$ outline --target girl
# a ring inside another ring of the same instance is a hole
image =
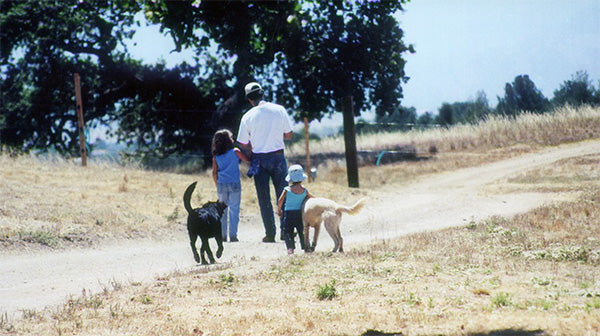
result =
[[[313,197],[302,184],[302,181],[307,178],[303,171],[302,165],[292,165],[289,169],[285,180],[292,185],[285,187],[278,201],[278,213],[280,217],[283,215],[283,225],[284,237],[288,254],[293,254],[295,249],[294,234],[294,228],[297,231],[302,249],[306,250],[305,242],[303,233],[302,212],[302,205],[305,199]]]
[[[241,188],[239,168],[239,160],[249,161],[247,157],[237,148],[234,147],[233,133],[225,128],[216,132],[213,137],[212,144],[213,159],[212,162],[212,171],[213,179],[217,187],[217,193],[218,199],[228,205],[228,209],[223,215],[221,224],[223,241],[227,241],[228,235],[231,242],[238,242],[237,233],[239,220],[239,216],[241,197]]]

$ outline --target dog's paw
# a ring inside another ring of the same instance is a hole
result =
[[[222,254],[222,252],[223,251],[219,250],[216,252],[216,256],[217,258],[221,258]]]

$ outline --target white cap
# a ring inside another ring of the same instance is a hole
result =
[[[247,96],[252,93],[257,92],[261,93],[262,95],[263,90],[259,83],[255,82],[251,82],[245,85],[245,95]]]

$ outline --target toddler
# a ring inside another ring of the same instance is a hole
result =
[[[307,178],[303,171],[302,165],[291,165],[286,176],[286,181],[292,184],[284,188],[284,189],[278,201],[278,213],[280,217],[283,216],[283,232],[288,254],[293,254],[295,249],[294,234],[294,229],[297,231],[302,249],[306,250],[303,232],[302,212],[301,211],[303,203],[307,198],[313,197],[302,184],[302,181]]]

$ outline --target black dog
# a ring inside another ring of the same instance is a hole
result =
[[[196,186],[197,182],[193,182],[186,190],[183,197],[184,205],[188,213],[187,225],[190,242],[195,261],[199,263],[202,258],[202,264],[208,264],[203,253],[206,253],[209,259],[211,264],[216,263],[209,245],[209,238],[215,238],[218,245],[218,249],[216,253],[217,258],[221,257],[223,251],[223,247],[221,223],[221,218],[227,206],[224,202],[219,201],[206,203],[200,208],[193,209],[190,202],[191,196]],[[195,243],[199,235],[202,243],[200,256],[198,254]]]

